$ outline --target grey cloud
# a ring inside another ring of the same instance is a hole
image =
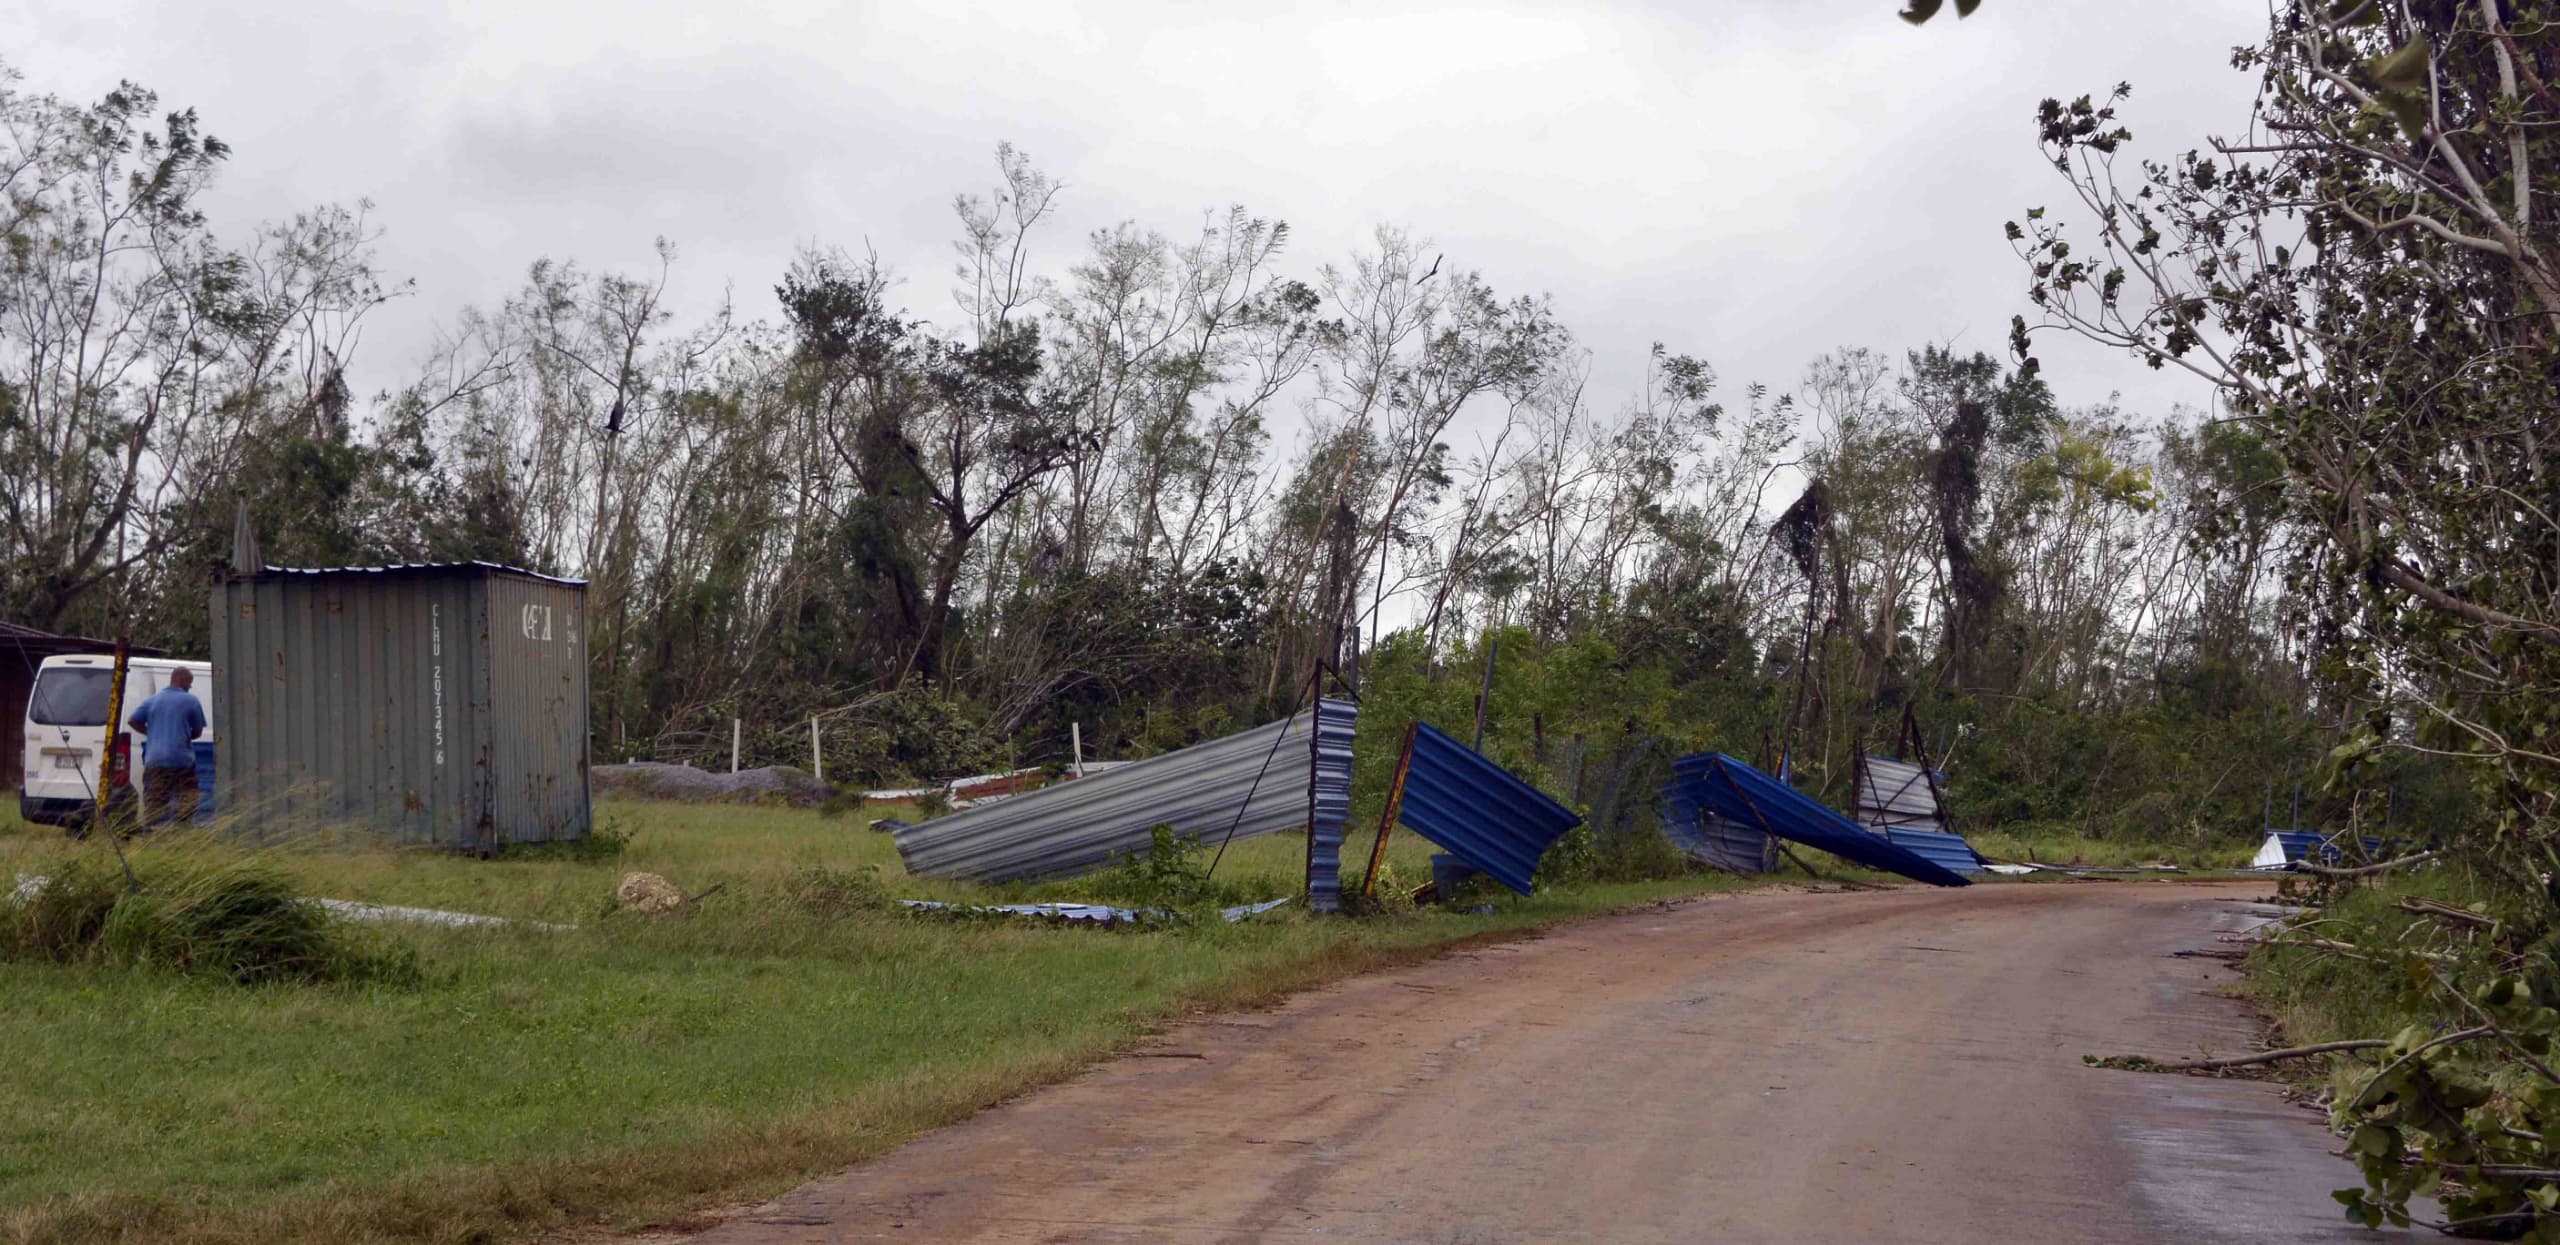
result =
[[[2227,2],[1995,0],[1971,20],[1907,29],[1881,0],[1819,4],[1409,7],[1325,3],[1247,15],[1174,5],[676,6],[447,4],[386,11],[314,6],[244,15],[166,0],[38,0],[34,39],[11,55],[34,89],[91,97],[128,76],[196,108],[237,150],[218,205],[233,230],[322,201],[376,200],[386,265],[419,279],[420,297],[386,312],[368,337],[366,369],[387,380],[461,307],[504,298],[530,260],[547,253],[602,268],[646,266],[655,235],[679,244],[678,304],[699,311],[733,287],[746,314],[770,314],[767,290],[797,244],[876,245],[920,314],[946,316],[950,195],[990,184],[989,149],[1010,138],[1070,185],[1048,258],[1063,264],[1088,230],[1126,217],[1174,233],[1228,202],[1293,222],[1299,265],[1338,260],[1385,220],[1427,235],[1507,292],[1546,290],[1595,353],[1595,394],[1623,392],[1653,339],[1708,357],[1729,381],[1789,385],[1813,354],[1847,343],[1897,349],[1937,339],[1999,352],[2024,281],[1998,226],[2063,189],[2035,154],[2029,117],[2036,99],[2136,81],[2136,129],[2183,146],[2239,123],[2249,87],[2223,60],[2264,18]],[[2047,367],[2067,402],[2092,402],[2119,388],[2142,411],[2205,400],[2203,388],[2103,352],[2056,342]]]

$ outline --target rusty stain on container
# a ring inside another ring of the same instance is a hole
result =
[[[219,799],[256,823],[286,829],[336,822],[366,827],[408,843],[486,852],[508,844],[581,838],[590,828],[585,584],[481,562],[368,568],[266,569],[216,582],[210,609],[218,716],[227,726],[217,759]],[[224,671],[267,670],[269,677],[225,679]]]

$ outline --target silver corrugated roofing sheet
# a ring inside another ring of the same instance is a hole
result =
[[[1317,704],[1318,723],[1313,768],[1306,883],[1310,909],[1327,913],[1340,911],[1340,855],[1349,811],[1353,745],[1356,726],[1356,705],[1351,701],[1320,699]]]
[[[1773,868],[1776,854],[1775,841],[1764,832],[1720,816],[1701,813],[1684,822],[1666,818],[1661,823],[1666,838],[1684,854],[1709,867],[1744,873],[1766,873]]]
[[[1178,923],[1186,919],[1182,912],[1165,909],[1135,909],[1112,906],[1062,902],[992,905],[949,904],[937,901],[902,899],[897,902],[912,910],[963,915],[1012,916],[1074,924],[1085,923],[1108,925],[1155,923]],[[1263,902],[1221,909],[1220,915],[1225,922],[1235,924],[1289,903],[1288,896]]]
[[[1927,774],[1920,765],[1870,754],[1862,756],[1854,800],[1856,820],[1867,826],[1943,831],[1948,827],[1938,796],[1944,777]]]
[[[1776,841],[1756,826],[1727,819],[1704,808],[1687,784],[1676,778],[1659,791],[1656,820],[1665,838],[1690,858],[1710,867],[1745,873],[1766,873],[1775,867]]]
[[[1084,873],[1148,848],[1153,827],[1166,824],[1193,841],[1245,837],[1308,826],[1312,806],[1320,829],[1333,800],[1313,800],[1310,793],[1339,784],[1347,813],[1348,748],[1316,747],[1319,719],[1331,737],[1337,724],[1347,728],[1357,710],[1348,702],[1322,701],[1288,719],[894,831],[903,862],[911,874],[991,883]],[[1334,818],[1331,833],[1338,850],[1341,822]]]

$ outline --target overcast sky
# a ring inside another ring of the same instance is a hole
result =
[[[1689,4],[1264,5],[1230,18],[1201,3],[528,3],[524,0],[231,6],[169,0],[36,0],[4,52],[34,90],[90,100],[127,77],[189,107],[235,149],[213,207],[227,233],[316,203],[372,199],[386,269],[419,280],[418,296],[376,314],[359,360],[366,376],[392,379],[460,306],[502,300],[536,256],[643,269],[654,236],[678,244],[678,306],[701,309],[732,287],[745,314],[773,316],[770,288],[798,244],[870,245],[906,276],[904,299],[917,314],[949,318],[951,195],[992,185],[994,144],[1010,139],[1069,187],[1045,257],[1062,265],[1091,228],[1129,218],[1178,236],[1230,202],[1291,223],[1300,271],[1343,258],[1382,221],[1407,227],[1508,294],[1544,291],[1594,354],[1596,397],[1616,406],[1655,339],[1710,360],[1734,400],[1747,380],[1790,388],[1816,353],[1851,343],[1896,351],[1933,340],[2002,354],[2025,279],[2000,224],[2066,191],[2032,144],[2035,102],[2135,83],[2131,121],[2146,151],[2182,148],[2239,126],[2251,86],[2226,60],[2264,26],[2264,8],[2234,0],[1988,0],[1975,17],[1912,28],[1893,18],[1894,0],[1693,0]],[[2206,400],[2198,384],[2057,339],[2042,353],[2064,402],[2093,403],[2118,390],[2142,414]]]

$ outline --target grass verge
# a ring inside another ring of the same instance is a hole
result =
[[[416,956],[415,979],[248,985],[154,961],[0,962],[0,1228],[13,1241],[512,1239],[565,1228],[659,1223],[704,1205],[764,1196],[1111,1055],[1187,1009],[1247,1006],[1330,979],[1655,898],[1740,885],[1720,877],[1598,885],[1495,903],[1491,914],[1428,912],[1372,921],[1312,921],[1286,910],[1244,925],[1120,932],[912,919],[878,905],[879,895],[970,900],[1086,898],[1073,883],[988,889],[904,877],[889,841],[855,818],[722,806],[606,805],[604,823],[628,841],[617,860],[553,857],[483,862],[350,843],[252,854],[180,839],[137,846],[136,868],[270,869],[301,893],[531,918],[576,929],[403,927],[389,936]],[[1234,845],[1216,876],[1243,893],[1292,892],[1303,841],[1278,835]],[[663,873],[689,892],[723,886],[689,915],[662,919],[606,914],[605,895],[632,868]],[[47,830],[0,830],[0,872],[60,874],[79,850]],[[1404,835],[1389,856],[1401,877],[1427,876],[1427,846]],[[873,877],[878,887],[810,887],[810,877]]]
[[[2401,966],[2308,943],[2312,938],[2335,944],[2377,948],[2429,946],[2436,927],[2402,905],[2425,901],[2463,910],[2480,903],[2488,914],[2514,921],[2517,915],[2493,888],[2455,862],[2439,867],[2405,872],[2337,892],[2297,934],[2251,951],[2243,990],[2288,1043],[2308,1044],[2355,1038],[2389,1037],[2413,1025],[2432,1033],[2471,1023],[2438,992],[2425,987],[2423,970],[2413,976]],[[2335,1090],[2356,1066],[2343,1055],[2291,1067],[2304,1081]],[[2548,945],[2526,958],[2528,981],[2539,998],[2560,997],[2560,982],[2551,971]],[[2282,878],[2288,896],[2303,887],[2299,877]]]
[[[2191,872],[2245,868],[2259,845],[2256,839],[2182,839],[2166,842],[2133,842],[2089,837],[2073,826],[2020,823],[1994,830],[1966,831],[1966,838],[1981,855],[2003,861],[2105,867],[2132,867],[2165,862]]]

